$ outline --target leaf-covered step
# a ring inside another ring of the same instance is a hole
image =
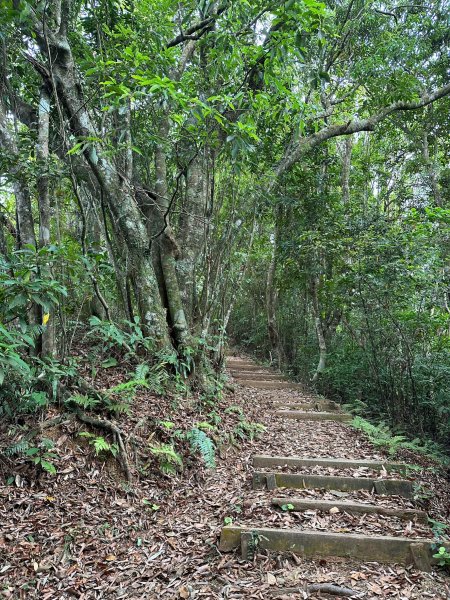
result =
[[[250,387],[261,389],[275,390],[276,389],[289,389],[296,390],[303,389],[301,385],[299,384],[289,382],[277,381],[268,381],[256,379],[249,380],[239,380],[240,385]]]
[[[338,490],[347,492],[361,490],[373,491],[377,494],[384,495],[397,495],[406,498],[413,498],[413,482],[401,479],[377,479],[356,477],[314,475],[298,473],[271,473],[255,472],[253,475],[253,489],[274,489],[282,487],[296,489],[303,489],[307,488],[316,489]]]
[[[426,524],[428,520],[427,514],[423,511],[415,509],[397,508],[392,508],[379,505],[342,501],[335,502],[312,499],[289,497],[276,497],[271,499],[273,505],[292,511],[298,511],[315,510],[327,513],[334,512],[345,512],[351,514],[376,514],[389,517],[396,517],[403,520],[415,521],[421,523]]]
[[[406,565],[411,564],[421,570],[430,571],[433,552],[432,548],[433,540],[385,536],[376,536],[322,532],[294,529],[251,528],[232,526],[226,526],[222,530],[219,548],[223,552],[230,551],[241,546],[242,555],[244,559],[250,558],[260,549],[282,552],[289,552],[306,557],[340,557],[385,563],[398,563]]]
[[[348,422],[353,420],[353,416],[349,413],[337,412],[325,412],[315,411],[308,412],[293,410],[278,410],[274,413],[275,416],[289,419],[302,420],[316,420],[318,421],[323,420],[323,421],[327,420],[343,422]]]
[[[295,456],[283,456],[255,455],[252,459],[252,463],[255,468],[263,468],[279,466],[296,467],[306,466],[311,467],[317,466],[324,467],[329,467],[339,469],[345,469],[352,468],[357,469],[366,467],[372,470],[380,471],[384,470],[389,472],[392,471],[403,474],[407,473],[408,465],[404,463],[374,460],[365,460],[338,458],[307,458]]]

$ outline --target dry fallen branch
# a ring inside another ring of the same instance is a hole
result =
[[[349,588],[343,587],[328,583],[322,584],[312,584],[307,586],[306,589],[303,587],[293,587],[274,590],[271,592],[272,598],[280,598],[288,594],[302,593],[306,591],[307,593],[311,594],[316,592],[345,597],[356,598],[364,598],[365,596],[364,592],[357,591]]]

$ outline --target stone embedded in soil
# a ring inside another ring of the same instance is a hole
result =
[[[343,422],[348,422],[353,420],[353,416],[347,413],[331,412],[316,412],[290,411],[279,410],[274,413],[276,417],[281,417],[290,419],[301,420],[327,420]]]
[[[396,495],[408,498],[413,498],[413,484],[411,481],[398,479],[377,479],[353,477],[345,477],[284,473],[267,473],[255,472],[253,475],[253,489],[273,489],[281,487],[290,488],[309,488],[346,491],[365,490],[370,491],[374,490],[376,494],[385,495]]]
[[[340,501],[339,502],[289,497],[276,497],[271,500],[273,505],[280,507],[290,505],[294,508],[289,508],[290,511],[318,510],[329,514],[334,509],[338,509],[339,512],[346,512],[350,514],[377,514],[388,517],[396,517],[400,519],[414,521],[425,524],[429,521],[427,515],[424,511],[413,509],[391,508],[378,505]]]
[[[348,534],[308,531],[292,529],[250,528],[228,526],[223,528],[219,548],[223,552],[230,551],[238,547],[241,543],[241,536],[245,533],[243,548],[243,558],[248,558],[249,553],[256,548],[282,552],[290,552],[306,557],[335,557],[356,558],[360,560],[387,563],[413,564],[419,569],[428,570],[431,563],[431,540],[413,539],[388,536],[369,536],[358,534]]]
[[[364,467],[374,470],[379,470],[394,471],[403,474],[407,472],[408,466],[403,463],[376,461],[378,460],[356,460],[341,458],[307,458],[292,456],[280,456],[256,455],[252,457],[253,467],[260,468],[280,466],[293,467],[311,466],[330,467],[338,469],[356,469]]]

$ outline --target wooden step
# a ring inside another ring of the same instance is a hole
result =
[[[331,412],[338,411],[340,410],[334,406],[330,405],[326,405],[309,402],[304,403],[286,404],[280,404],[276,406],[272,406],[271,409],[273,412],[278,411],[299,411],[303,412],[308,411]]]
[[[255,364],[253,365],[243,365],[241,366],[227,365],[228,370],[232,373],[234,374],[239,373],[244,373],[267,372],[271,372],[261,366]]]
[[[425,524],[428,522],[428,515],[423,511],[412,509],[397,509],[380,506],[361,503],[340,501],[336,502],[310,499],[286,497],[277,497],[272,499],[272,504],[281,507],[288,505],[293,506],[288,510],[293,511],[318,510],[328,514],[332,508],[338,508],[340,513],[359,514],[377,514],[390,517],[396,517],[403,520],[416,521]]]
[[[239,384],[243,386],[252,387],[260,389],[293,389],[291,390],[303,389],[301,385],[294,383],[279,381],[281,382],[271,381],[267,381],[255,379],[250,380],[239,380]]]
[[[353,416],[351,414],[342,412],[326,412],[312,411],[310,412],[286,410],[277,410],[274,414],[279,417],[290,419],[303,420],[325,421],[327,420],[343,422],[348,422],[353,420]]]
[[[254,472],[252,484],[254,489],[275,489],[281,487],[295,489],[315,489],[338,490],[347,492],[360,490],[373,491],[377,494],[384,495],[398,495],[409,499],[413,497],[413,482],[401,479],[378,479],[358,477],[333,476],[304,474],[300,473],[276,473]]]
[[[226,526],[222,530],[219,548],[222,552],[230,551],[241,546],[242,557],[246,559],[251,558],[255,551],[255,548],[280,552],[290,552],[305,557],[341,557],[388,564],[393,563],[399,563],[405,565],[413,565],[420,570],[431,571],[432,557],[433,551],[431,547],[433,540],[386,536],[372,536],[357,534],[330,533],[295,529],[256,528],[231,526]]]
[[[304,406],[308,407],[312,406],[325,411],[340,410],[341,406],[337,403],[333,401],[328,400],[316,399],[308,399],[307,397],[304,399],[295,400],[297,399],[272,400],[270,401],[273,408],[280,410],[302,410],[303,405]]]
[[[242,379],[246,380],[259,379],[267,381],[275,380],[278,381],[284,381],[283,376],[280,374],[264,372],[246,372],[232,371],[231,373],[234,378],[239,380]]]
[[[256,455],[252,459],[253,468],[265,468],[279,466],[295,467],[312,466],[330,467],[338,469],[348,469],[346,468],[356,469],[364,467],[379,471],[383,470],[398,472],[402,474],[406,474],[408,466],[403,463],[372,460],[365,460],[338,458],[306,458],[293,456],[289,457],[282,456]]]

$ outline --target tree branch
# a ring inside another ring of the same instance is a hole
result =
[[[377,125],[393,113],[401,111],[417,110],[426,106],[450,94],[450,83],[432,92],[423,94],[419,100],[411,102],[398,101],[387,106],[368,118],[351,120],[343,124],[337,124],[331,125],[309,136],[301,138],[298,142],[289,145],[282,160],[278,164],[275,169],[276,178],[280,177],[283,173],[290,169],[300,158],[305,152],[325,141],[332,138],[341,136],[350,135],[362,131],[374,131]]]
[[[228,2],[225,2],[221,5],[220,5],[215,13],[192,26],[183,33],[183,32],[178,35],[166,44],[166,49],[172,48],[188,40],[198,40],[208,31],[221,14],[225,12],[229,6]],[[195,37],[195,35],[198,31],[199,32]]]

